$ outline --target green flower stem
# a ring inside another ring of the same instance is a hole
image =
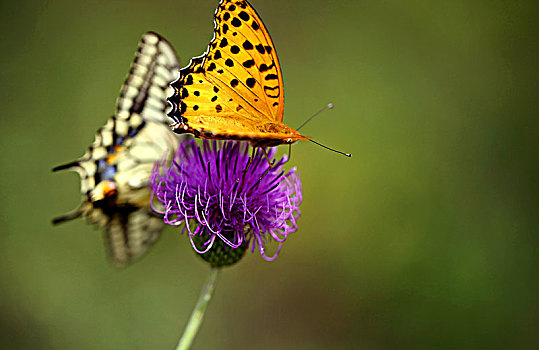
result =
[[[209,274],[193,311],[182,336],[177,346],[176,350],[184,350],[189,349],[202,323],[205,311],[212,297],[213,292],[215,288],[215,285],[220,269],[215,267],[211,267]]]

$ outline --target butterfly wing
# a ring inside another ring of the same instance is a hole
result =
[[[52,220],[55,224],[83,216],[91,223],[105,229],[105,241],[112,261],[119,266],[125,265],[144,254],[151,245],[157,240],[164,225],[149,208],[150,193],[147,185],[151,174],[153,164],[166,154],[170,158],[179,141],[178,137],[171,132],[167,124],[165,97],[170,82],[177,77],[179,66],[177,56],[168,42],[157,34],[149,32],[142,37],[135,59],[118,98],[116,115],[108,120],[106,124],[98,130],[94,141],[83,157],[76,161],[54,168],[53,171],[68,169],[77,171],[81,178],[81,189],[83,201],[79,208],[73,212]]]
[[[162,218],[150,215],[146,208],[132,208],[132,210],[127,210],[123,212],[117,212],[113,214],[105,228],[105,243],[109,256],[115,264],[121,266],[142,256],[152,244],[157,241],[163,228],[163,222]]]
[[[204,55],[192,59],[188,66],[180,70],[180,78],[172,84],[175,93],[169,99],[173,107],[169,115],[176,123],[177,132],[187,131],[201,137],[247,139],[254,137],[264,137],[264,133],[284,134],[282,137],[290,137],[288,128],[278,128],[282,125],[284,110],[284,96],[282,75],[274,45],[264,24],[254,8],[246,1],[222,0],[216,10],[214,37]],[[274,130],[268,130],[267,124],[271,125]]]
[[[145,120],[153,120],[164,123],[168,123],[166,112],[169,106],[166,102],[166,97],[172,93],[172,89],[168,85],[177,78],[180,67],[179,60],[176,53],[170,43],[165,39],[156,33],[152,32],[148,32],[141,37],[135,59],[131,66],[131,69],[121,90],[120,95],[117,101],[116,112],[115,116],[124,116],[139,115]]]
[[[113,147],[111,152],[103,155],[101,149],[106,148],[107,141],[114,138],[116,118],[110,118],[106,125],[97,132],[96,139],[83,159],[69,165],[69,168],[78,172],[81,178],[81,190],[83,197],[83,202],[77,210],[54,220],[54,224],[82,216],[89,222],[105,229],[105,241],[110,258],[117,266],[124,266],[143,255],[159,237],[161,231],[164,227],[163,220],[149,209],[150,195],[148,184],[154,163],[166,156],[169,162],[179,141],[178,137],[171,132],[168,126],[152,121],[146,121],[136,135],[125,140],[122,145]],[[54,170],[60,170],[66,167],[59,167]],[[129,128],[138,129],[135,125]]]

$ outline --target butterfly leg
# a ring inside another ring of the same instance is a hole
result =
[[[271,169],[273,165],[271,161],[270,160],[265,147],[261,147],[265,157],[268,163],[269,167],[269,169]]]
[[[256,151],[256,147],[252,147],[252,152],[248,162],[244,170],[243,171],[244,175],[246,173],[254,159]]]
[[[252,152],[248,162],[245,168],[242,172],[242,178],[241,182],[242,184],[245,183],[245,177],[248,170],[250,166],[253,161],[254,157],[255,157],[256,147],[252,147]]]
[[[291,151],[292,147],[291,149],[292,144],[287,145],[289,146],[288,154],[288,158],[286,160],[283,164],[287,163],[290,159],[291,157]]]
[[[254,159],[257,148],[258,147],[252,147],[252,152],[249,162],[251,163],[253,160]]]
[[[262,151],[263,151],[269,166],[268,167],[266,171],[261,175],[255,186],[257,186],[269,172],[272,169],[273,165],[273,164],[270,160],[265,147],[261,147]]]
[[[253,147],[251,156],[249,160],[245,169],[243,170],[244,174],[246,173],[254,159],[257,149],[257,147]],[[268,163],[269,167],[268,166],[268,171],[273,167],[273,163],[270,160],[265,147],[258,147],[261,148]],[[262,175],[265,176],[265,175],[266,174]]]

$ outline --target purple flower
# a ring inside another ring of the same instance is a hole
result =
[[[164,216],[164,222],[170,225],[180,225],[185,223],[182,233],[188,232],[192,246],[200,255],[218,247],[220,251],[227,250],[242,250],[239,258],[247,247],[254,251],[256,247],[264,259],[270,261],[275,259],[288,235],[297,230],[297,220],[301,214],[299,208],[302,201],[302,185],[295,168],[285,172],[283,165],[287,160],[286,156],[277,161],[270,167],[262,150],[258,149],[249,165],[249,148],[247,142],[211,142],[204,140],[201,147],[192,140],[180,144],[172,164],[168,168],[164,161],[154,167],[152,178],[153,191],[152,208]],[[266,255],[265,249],[270,240],[278,243],[277,251],[271,256]],[[268,156],[270,160],[276,155],[276,148],[268,150]],[[162,211],[156,207],[155,202],[161,202]]]

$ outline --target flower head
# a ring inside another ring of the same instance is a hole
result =
[[[283,165],[288,159],[284,156],[270,166],[264,153],[259,148],[250,162],[247,143],[231,141],[223,142],[211,142],[204,140],[200,148],[193,139],[179,145],[172,164],[168,166],[163,162],[155,165],[152,177],[154,210],[164,215],[164,222],[171,225],[180,225],[185,223],[182,233],[187,231],[192,245],[196,252],[204,256],[210,249],[222,254],[235,252],[241,257],[245,249],[258,250],[263,258],[270,261],[275,259],[288,235],[298,230],[296,221],[300,215],[299,205],[302,201],[302,191],[301,182],[295,168],[285,172]],[[266,244],[272,240],[278,243],[277,251],[271,256],[266,255]],[[274,159],[276,148],[268,150],[268,159]],[[209,261],[214,265],[225,265],[236,262],[222,262]],[[163,211],[156,208],[155,201],[162,203]]]

